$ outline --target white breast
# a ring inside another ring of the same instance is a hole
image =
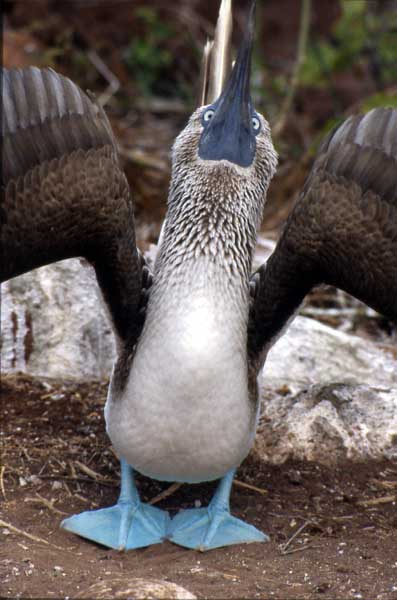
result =
[[[153,289],[149,304],[146,324],[137,349],[127,386],[121,398],[109,398],[106,412],[108,432],[117,452],[137,470],[151,477],[163,480],[194,482],[219,478],[242,461],[252,445],[256,419],[255,409],[248,397],[246,346],[247,304],[231,285],[225,290],[205,260],[195,273],[194,283],[186,284],[177,273],[173,282],[168,279],[165,286]]]

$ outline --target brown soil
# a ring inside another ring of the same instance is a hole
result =
[[[329,469],[312,464],[258,465],[248,458],[238,473],[238,479],[266,490],[264,494],[234,486],[232,497],[233,512],[267,532],[272,537],[269,544],[242,545],[201,553],[166,543],[126,553],[105,549],[59,529],[60,520],[66,515],[115,502],[118,492],[118,466],[105,433],[102,413],[107,384],[76,384],[45,381],[20,377],[3,377],[1,394],[2,428],[2,466],[0,470],[0,496],[2,500],[0,518],[0,597],[39,598],[74,597],[98,581],[134,577],[168,580],[184,587],[201,598],[270,598],[397,599],[397,513],[394,499],[397,495],[397,467],[386,463],[351,465]],[[183,486],[158,505],[169,510],[192,506],[195,500],[207,503],[214,487],[209,485]],[[139,477],[140,492],[146,501],[154,497],[168,486]]]

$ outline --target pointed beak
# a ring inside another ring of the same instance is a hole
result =
[[[253,2],[250,10],[246,32],[238,53],[237,59],[225,88],[219,98],[211,107],[215,111],[208,124],[203,120],[204,129],[199,143],[199,157],[205,160],[227,160],[241,166],[246,167],[250,166],[254,160],[256,146],[255,135],[252,124],[252,118],[253,108],[250,91],[251,58],[254,35],[255,2]]]

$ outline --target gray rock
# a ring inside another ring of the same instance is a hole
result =
[[[372,342],[353,335],[341,332],[312,319],[297,316],[284,336],[273,346],[269,352],[263,372],[264,382],[274,388],[281,385],[288,385],[293,392],[297,392],[310,384],[319,383],[341,382],[349,384],[365,384],[376,387],[397,387],[397,359]]]
[[[262,411],[254,451],[257,458],[274,463],[281,463],[288,459],[310,460],[332,465],[343,460],[390,459],[397,459],[397,360],[375,344],[357,337],[337,331],[308,318],[297,317],[287,332],[270,351],[262,375]]]
[[[2,285],[1,312],[1,366],[3,372],[23,371],[35,376],[74,379],[96,379],[109,376],[115,355],[114,336],[106,316],[105,311],[92,267],[82,260],[75,259],[65,261],[33,271],[8,281]]]
[[[273,390],[264,390],[261,416],[253,454],[257,458],[263,461],[279,464],[289,459],[308,460],[330,465],[341,463],[346,460],[361,461],[368,459],[397,459],[397,388],[390,389],[340,383],[332,383],[321,385],[311,385],[296,394],[279,395]]]
[[[172,599],[177,600],[196,600],[196,596],[179,585],[167,581],[150,579],[134,578],[126,576],[122,578],[109,578],[104,581],[100,581],[92,585],[87,589],[73,597],[90,599],[94,598],[98,600],[111,600],[115,599],[122,600],[145,600],[149,599],[164,600]]]

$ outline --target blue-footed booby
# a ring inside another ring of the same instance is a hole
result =
[[[268,122],[254,108],[250,93],[251,54],[254,34],[254,2],[233,69],[226,45],[230,43],[230,0],[223,0],[223,14],[214,45],[206,48],[203,105],[195,111],[174,143],[168,209],[152,277],[136,248],[132,202],[126,179],[119,165],[114,137],[105,113],[71,81],[49,69],[30,68],[3,72],[3,164],[2,179],[0,281],[67,257],[84,256],[93,266],[115,330],[118,354],[112,376],[105,411],[107,432],[121,461],[121,492],[117,505],[68,517],[62,527],[111,548],[134,549],[168,539],[182,546],[204,550],[241,542],[267,541],[267,535],[230,514],[229,498],[234,472],[247,455],[254,441],[259,403],[257,379],[268,350],[282,332],[311,288],[322,281],[342,288],[397,321],[397,110],[382,108],[350,118],[329,134],[319,151],[310,174],[270,260],[251,277],[252,259],[267,190],[278,163]],[[174,516],[142,502],[134,481],[134,470],[159,480],[191,483],[222,479],[208,507],[183,510]]]

